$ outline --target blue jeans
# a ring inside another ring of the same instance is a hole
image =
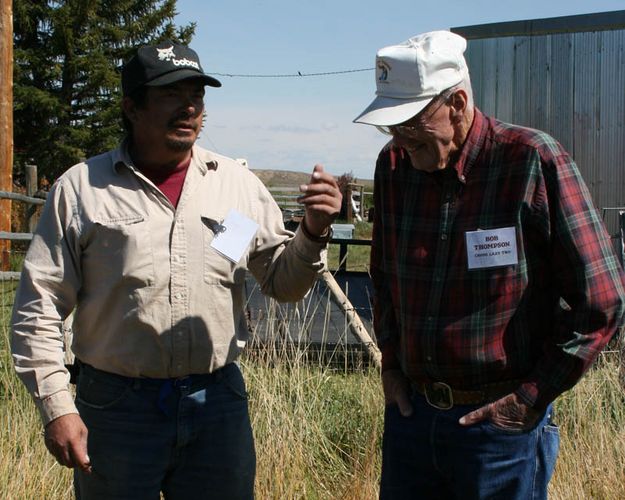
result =
[[[88,430],[88,450],[93,470],[90,475],[75,469],[74,481],[76,498],[89,500],[96,499],[158,500],[161,490],[166,499],[252,499],[256,460],[244,381],[238,365],[232,363],[210,375],[191,376],[174,382],[154,379],[132,379],[111,374],[83,365],[78,380],[76,404]]]
[[[479,499],[526,500],[547,498],[547,485],[554,471],[559,445],[558,429],[551,421],[551,405],[536,426],[528,431],[510,431],[495,427],[491,422],[483,422],[466,428],[457,423],[460,417],[480,406],[456,406],[449,410],[439,410],[429,405],[423,396],[415,393],[412,397],[413,413],[411,417],[402,417],[396,405],[386,406],[383,442],[383,458],[380,496],[381,500],[400,499]]]

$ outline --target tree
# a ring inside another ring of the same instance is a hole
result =
[[[120,67],[138,46],[167,39],[189,44],[195,30],[195,23],[180,27],[174,25],[176,0],[38,0],[14,0],[14,178],[21,178],[24,164],[33,163],[38,165],[39,173],[53,180],[70,166],[88,157],[114,147],[123,135],[120,113]]]

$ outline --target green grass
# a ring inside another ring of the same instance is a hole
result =
[[[348,246],[346,262],[348,271],[354,271],[369,272],[370,246],[353,246]],[[330,244],[328,250],[328,268],[333,271],[338,269],[340,264],[340,248],[339,244]],[[371,240],[372,224],[367,222],[355,222],[354,239]],[[345,222],[337,221],[340,224]]]

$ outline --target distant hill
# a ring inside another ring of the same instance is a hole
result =
[[[272,187],[279,186],[296,187],[302,184],[308,183],[310,179],[310,173],[299,172],[278,170],[273,170],[251,169],[254,174],[268,187]],[[357,182],[364,185],[366,190],[372,190],[373,184],[373,180],[367,180],[357,179]]]
[[[296,187],[302,184],[309,182],[310,174],[301,172],[274,170],[266,170],[252,169],[252,172],[268,187],[283,186],[292,187]]]

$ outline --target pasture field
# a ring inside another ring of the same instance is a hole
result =
[[[373,369],[354,371],[305,362],[304,352],[287,353],[277,348],[272,352],[249,351],[241,361],[247,382],[258,460],[256,495],[257,499],[328,499],[365,500],[377,498],[377,484],[379,476],[383,405],[378,373]],[[556,419],[561,429],[561,451],[555,474],[550,487],[550,498],[559,500],[580,499],[625,499],[625,399],[618,381],[618,360],[615,353],[606,353],[576,387],[556,401]],[[32,402],[14,373],[8,350],[9,334],[8,327],[15,283],[0,282],[0,498],[15,500],[72,498],[71,472],[56,464],[44,447],[40,422]]]

